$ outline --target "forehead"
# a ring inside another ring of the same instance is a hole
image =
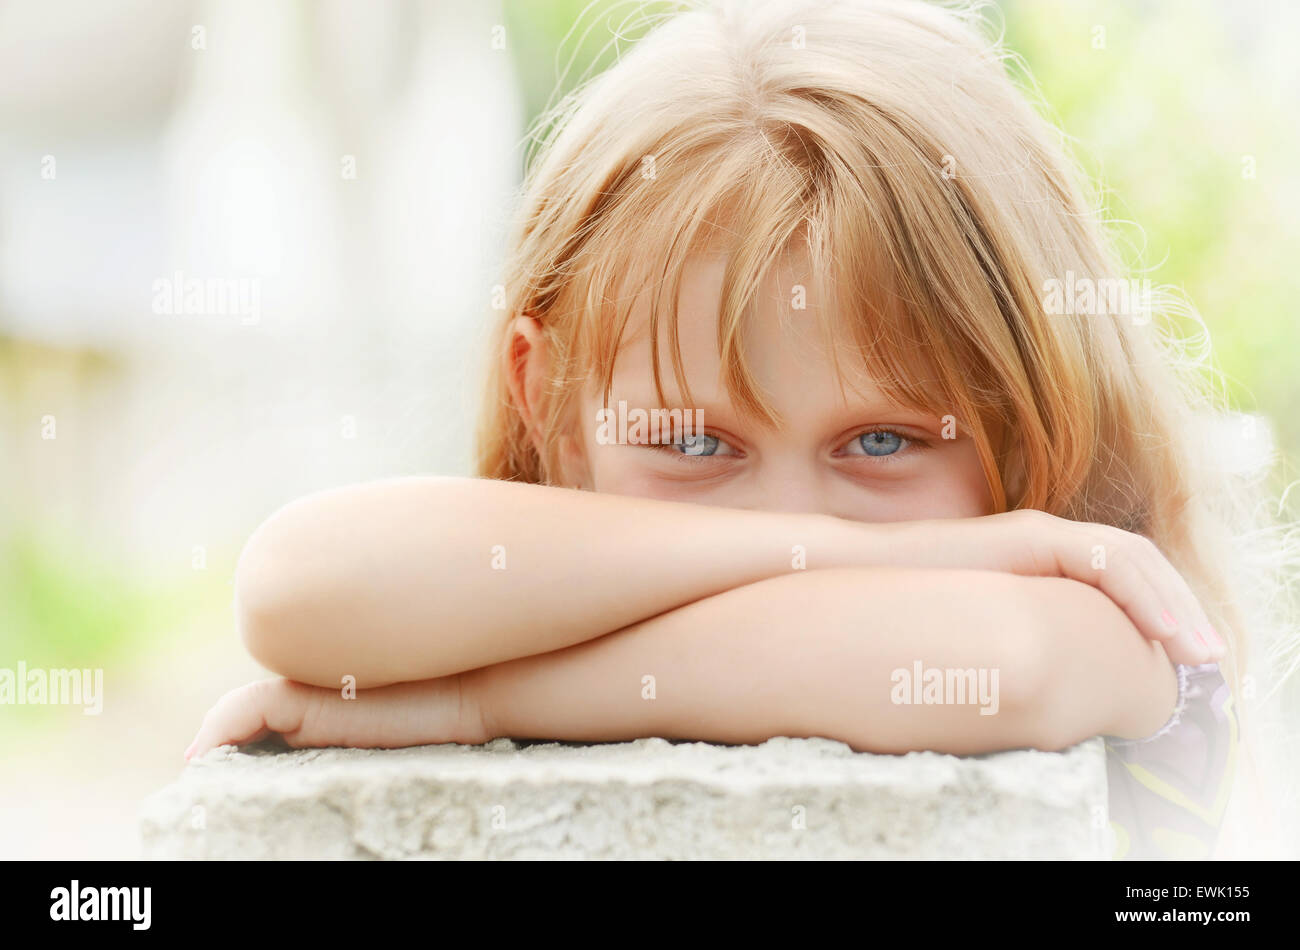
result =
[[[843,315],[835,313],[834,302],[820,299],[807,253],[797,247],[786,250],[766,273],[745,316],[739,350],[759,390],[779,418],[789,424],[813,415],[861,404],[891,405],[846,337]],[[677,331],[683,372],[694,406],[733,407],[720,351],[720,327],[727,256],[720,253],[701,253],[688,258],[681,276],[681,293],[676,303]],[[636,294],[630,303],[626,327],[614,366],[611,398],[628,400],[629,405],[657,406],[660,402],[654,388],[652,341],[658,353],[665,404],[690,408],[673,372],[673,348],[668,327],[669,315],[661,309],[657,340],[651,341],[652,294],[648,291]]]

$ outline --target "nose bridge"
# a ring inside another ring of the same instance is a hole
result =
[[[761,505],[763,509],[791,513],[830,514],[830,496],[822,474],[813,460],[789,456],[771,460],[763,468],[760,487]]]

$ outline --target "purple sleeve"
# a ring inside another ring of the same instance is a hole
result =
[[[1238,729],[1231,692],[1216,663],[1194,666],[1176,665],[1179,687],[1178,702],[1168,722],[1149,737],[1134,740],[1105,736],[1110,809],[1114,859],[1169,859],[1208,858],[1212,853],[1231,789],[1238,741]]]

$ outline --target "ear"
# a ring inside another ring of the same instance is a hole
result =
[[[508,389],[512,400],[519,411],[534,447],[540,452],[542,443],[538,427],[543,388],[549,365],[549,354],[540,322],[534,317],[526,315],[514,318],[509,325],[506,342],[506,373]]]
[[[506,368],[507,384],[511,399],[519,411],[530,441],[539,455],[544,454],[545,441],[542,435],[542,413],[545,388],[550,376],[550,353],[541,322],[529,314],[512,319],[507,331]],[[584,451],[571,432],[562,432],[557,445],[559,471],[549,473],[553,483],[590,490],[592,482]]]

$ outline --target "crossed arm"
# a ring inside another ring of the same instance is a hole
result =
[[[1073,581],[965,571],[835,569],[780,577],[739,588],[555,653],[526,657],[473,672],[469,681],[480,700],[488,734],[604,741],[647,735],[753,744],[774,736],[830,736],[860,751],[895,753],[924,749],[963,754],[1022,747],[1061,749],[1099,732],[1133,737],[1152,733],[1169,717],[1176,697],[1176,681],[1161,648],[1138,637],[1106,596]],[[972,671],[972,678],[994,688],[982,695],[968,687],[961,703],[952,692],[937,694],[947,701],[914,703],[914,673],[918,662],[922,670]],[[646,697],[647,677],[653,677],[653,699]]]
[[[478,480],[401,478],[312,496],[284,508],[256,532],[240,561],[236,582],[241,633],[254,658],[286,679],[264,681],[226,695],[208,715],[191,751],[275,731],[296,745],[393,746],[445,741],[478,742],[497,736],[602,741],[653,735],[723,742],[758,742],[775,735],[828,736],[863,751],[900,752],[917,749],[970,753],[1017,747],[1062,748],[1094,734],[1140,737],[1158,729],[1175,706],[1176,680],[1164,645],[1139,633],[1114,591],[1026,566],[1017,536],[969,524],[917,522],[867,526],[827,517],[732,510]],[[987,702],[904,703],[897,670],[911,676],[918,662],[923,670],[983,671],[997,687],[995,715]],[[355,677],[356,700],[341,696],[343,677]]]

